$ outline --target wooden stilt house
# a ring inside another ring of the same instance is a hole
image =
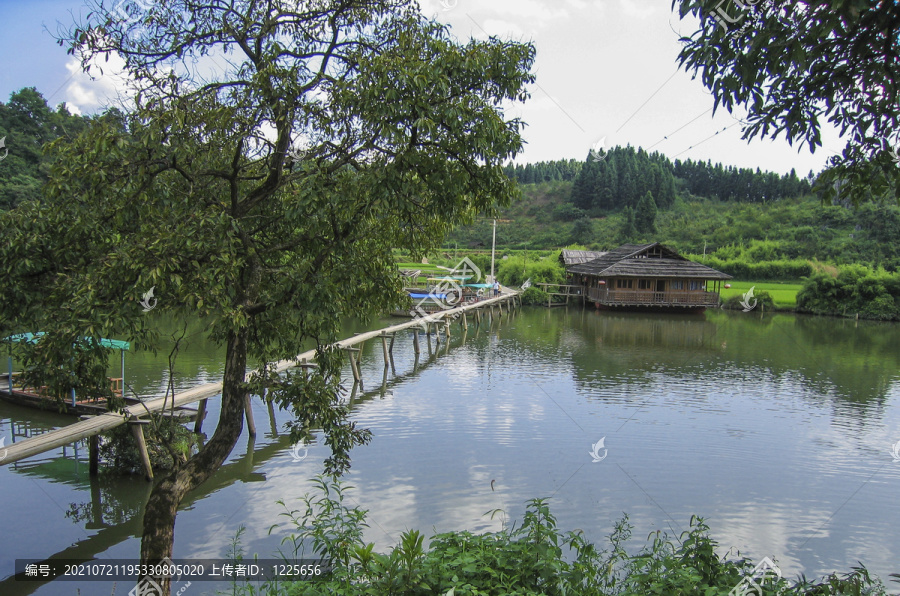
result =
[[[566,267],[570,285],[580,286],[584,299],[600,308],[644,308],[680,312],[695,312],[718,305],[720,285],[731,276],[687,259],[659,243],[645,244],[625,244],[596,258],[584,262],[571,264]]]

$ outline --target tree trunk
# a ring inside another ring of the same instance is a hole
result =
[[[178,507],[185,495],[208,479],[222,464],[232,451],[243,430],[245,381],[247,353],[247,329],[245,328],[228,336],[220,418],[212,438],[180,469],[167,474],[153,489],[145,507],[141,548],[141,564],[157,564],[165,558],[171,558],[173,550],[175,521]],[[154,575],[140,578],[146,587],[152,587],[156,584],[164,596],[170,594],[170,578]]]

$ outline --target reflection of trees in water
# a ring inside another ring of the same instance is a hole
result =
[[[787,315],[765,315],[710,311],[703,317],[630,313],[594,313],[574,319],[567,332],[578,336],[579,341],[565,342],[580,347],[571,351],[577,384],[583,389],[621,383],[623,379],[646,379],[646,373],[671,367],[720,384],[726,377],[746,381],[744,373],[749,370],[761,381],[797,383],[809,391],[806,397],[822,405],[837,400],[842,408],[850,407],[866,417],[879,416],[900,367],[900,327],[895,323],[860,322],[830,318]]]
[[[121,488],[118,482],[111,482],[101,477],[91,481],[91,502],[70,503],[68,509],[65,513],[66,518],[76,523],[87,522],[88,527],[112,526],[124,523],[133,519],[142,511],[143,501],[127,500],[117,497],[117,489]]]

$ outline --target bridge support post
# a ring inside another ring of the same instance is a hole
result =
[[[89,475],[92,477],[97,476],[99,471],[99,434],[95,434],[89,437]],[[81,415],[78,420],[85,421],[93,417],[90,415]]]
[[[208,399],[203,399],[199,401],[198,406],[195,422],[194,429],[194,433],[198,434],[201,433],[202,424],[204,419],[205,419],[207,403]]]
[[[384,361],[384,365],[386,369],[389,367],[390,362],[390,358],[394,335],[382,333],[381,337],[383,350]],[[388,347],[388,343],[387,339],[389,335],[391,339],[391,348]]]
[[[420,354],[419,335],[419,331],[417,328],[413,330],[413,338],[414,352],[417,358]]]
[[[153,473],[143,431],[143,427],[147,424],[149,424],[149,420],[132,419],[128,421],[130,427],[138,449],[147,481],[152,481],[153,477]]]
[[[358,365],[355,355],[356,352],[360,352],[358,348],[345,348],[348,354],[352,373],[354,377],[354,381],[361,384],[361,376]]]
[[[304,357],[299,365],[303,372],[304,379],[308,379],[309,375],[311,369],[317,368],[317,364],[308,362]]]
[[[252,402],[249,393],[245,393],[243,397],[245,414],[248,429],[250,437],[255,437],[257,433],[255,422],[252,410]]]
[[[278,430],[276,421],[276,417],[275,413],[272,399],[266,399],[267,407],[270,423],[270,429],[273,436],[278,436]]]
[[[90,437],[89,444],[89,475],[93,477],[98,475],[99,467],[99,435],[95,434]]]

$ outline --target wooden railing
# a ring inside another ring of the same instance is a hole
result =
[[[698,291],[677,291],[657,292],[646,290],[612,290],[605,288],[588,288],[587,293],[588,297],[593,301],[608,305],[641,305],[704,306],[718,306],[719,296],[716,292]]]
[[[536,285],[541,287],[545,292],[552,295],[575,296],[581,295],[582,291],[582,286],[576,285],[559,284],[549,283],[537,283]]]

